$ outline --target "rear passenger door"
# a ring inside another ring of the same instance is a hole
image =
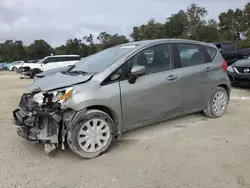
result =
[[[211,88],[211,83],[209,78],[212,73],[213,69],[209,62],[208,54],[203,46],[194,44],[184,43],[186,44],[175,44],[177,62],[179,62],[179,69],[176,69],[178,75],[180,75],[180,82],[182,93],[181,91],[183,103],[182,101],[183,107],[183,111],[187,111],[194,110],[202,108],[206,105],[206,101],[209,93],[211,91],[210,86]]]

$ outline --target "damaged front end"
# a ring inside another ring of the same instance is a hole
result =
[[[43,92],[35,93],[25,93],[23,94],[19,103],[19,107],[13,111],[13,122],[18,126],[17,131],[18,135],[24,138],[33,142],[45,144],[45,152],[49,153],[57,148],[65,149],[64,148],[65,137],[67,132],[67,124],[74,115],[74,111],[63,108],[61,103],[60,98],[65,97],[67,90],[62,92],[54,92],[48,93],[49,92],[41,93]],[[61,96],[55,96],[59,94]]]

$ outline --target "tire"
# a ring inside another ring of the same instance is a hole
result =
[[[72,128],[68,131],[67,136],[67,141],[69,146],[72,151],[81,157],[89,159],[98,157],[103,153],[107,151],[110,146],[112,142],[113,138],[114,123],[111,117],[106,113],[102,111],[93,109],[94,110],[89,110],[85,113],[82,113],[76,116],[72,123]]]
[[[32,80],[36,75],[37,74],[43,72],[39,69],[37,68],[30,70],[29,76]]]
[[[18,68],[14,67],[13,66],[12,71],[17,71],[17,69]]]
[[[227,109],[229,101],[229,98],[228,93],[225,89],[221,87],[217,87],[213,92],[207,103],[207,107],[206,108],[204,111],[204,113],[207,117],[212,118],[218,118],[222,117],[225,113]],[[217,101],[220,100],[220,102]],[[220,107],[220,108],[218,107],[219,105]],[[221,107],[221,112],[220,110]],[[217,105],[217,109],[216,107]]]
[[[23,66],[22,68],[21,66],[18,70],[19,72],[23,72],[24,70]]]

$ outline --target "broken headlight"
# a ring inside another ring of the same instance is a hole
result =
[[[66,88],[66,89],[55,91],[53,93],[53,102],[60,102],[58,101],[62,102],[66,101],[69,97],[70,98],[73,92],[74,88]]]

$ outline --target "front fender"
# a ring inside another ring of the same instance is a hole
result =
[[[64,105],[68,108],[72,109],[75,111],[80,111],[87,108],[91,108],[96,106],[101,107],[105,107],[113,112],[116,116],[119,122],[117,122],[121,125],[123,124],[122,111],[120,95],[120,90],[119,83],[115,83],[108,85],[103,86],[97,85],[89,87],[87,82],[85,86],[85,84],[80,85],[76,87],[71,99],[67,100],[69,101],[64,102]]]

